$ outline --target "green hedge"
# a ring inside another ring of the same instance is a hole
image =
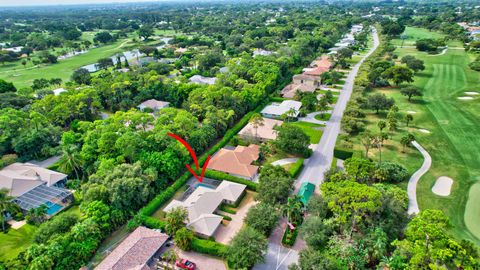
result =
[[[162,204],[163,204],[173,197],[173,196],[176,192],[178,190],[184,185],[185,185],[188,180],[191,176],[190,172],[186,172],[179,178],[169,187],[165,190],[159,194],[144,207],[140,209],[139,214],[145,216],[150,216],[158,210]]]
[[[334,151],[334,156],[335,158],[345,160],[352,157],[353,153],[353,152],[347,150],[335,148]]]
[[[287,227],[282,238],[282,244],[287,247],[292,247],[295,243],[296,239],[298,235],[298,227],[296,227],[291,233],[289,228],[287,225]],[[287,234],[288,235],[290,236],[288,240],[287,238]]]
[[[216,171],[207,169],[205,172],[205,177],[214,179],[219,180],[226,180],[246,185],[248,189],[255,191],[257,190],[257,184],[251,181],[245,179],[230,175],[226,173]]]
[[[142,216],[142,224],[147,227],[153,229],[159,229],[163,231],[165,230],[166,222],[162,220],[148,216]]]
[[[210,240],[203,239],[196,237],[192,240],[191,244],[191,248],[193,251],[218,257],[223,258],[224,258],[227,252],[227,246],[223,244]]]
[[[224,212],[232,214],[236,214],[236,211],[232,209],[230,205],[227,205],[223,204],[220,206],[220,210]]]
[[[279,97],[270,97],[270,101],[275,102],[281,102],[288,99],[285,98]]]
[[[303,166],[304,158],[299,158],[291,167],[289,170],[290,175],[294,178],[296,178],[303,168]]]
[[[223,217],[224,220],[230,221],[233,219],[231,217],[226,215],[220,214],[219,215]]]

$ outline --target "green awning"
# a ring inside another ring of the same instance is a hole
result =
[[[305,206],[307,205],[310,198],[313,194],[315,189],[315,185],[311,183],[307,182],[302,183],[302,184],[298,193],[298,195],[300,198],[300,199]]]

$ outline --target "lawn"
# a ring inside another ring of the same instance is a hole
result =
[[[480,166],[478,166],[478,157],[480,157],[480,141],[478,137],[480,133],[480,109],[480,96],[465,102],[457,98],[465,95],[466,91],[479,91],[480,79],[480,73],[470,70],[467,65],[475,57],[460,49],[450,49],[443,55],[432,56],[410,47],[403,47],[396,50],[400,58],[405,55],[412,55],[425,61],[426,69],[416,75],[414,85],[423,88],[424,96],[410,102],[395,89],[391,88],[378,90],[395,99],[401,115],[411,113],[414,119],[408,128],[402,122],[399,131],[392,134],[383,152],[383,159],[403,164],[411,173],[419,168],[423,160],[419,152],[411,148],[402,154],[399,140],[407,132],[414,134],[417,140],[432,156],[433,163],[431,169],[419,182],[417,189],[417,198],[421,210],[430,208],[443,210],[449,217],[453,226],[452,232],[457,238],[470,239],[480,245],[480,219],[478,198],[480,198]],[[455,180],[451,195],[447,197],[442,197],[432,194],[431,189],[436,179],[441,176],[448,176]],[[407,28],[406,34],[416,38],[435,37],[442,34],[417,29]],[[367,130],[378,131],[376,124],[380,118],[384,118],[386,114],[378,114],[370,113],[367,117]],[[354,149],[359,153],[363,150],[358,137],[354,137],[348,142],[342,142],[343,146],[353,144]],[[378,152],[371,152],[371,157],[378,160]],[[431,133],[422,133],[418,129],[426,129]],[[399,40],[393,40],[398,44]]]
[[[125,46],[129,43],[129,39],[123,39],[114,43],[96,48],[92,49],[87,53],[79,55],[64,60],[60,60],[57,64],[44,65],[37,67],[31,67],[30,63],[25,70],[19,61],[0,66],[0,78],[14,83],[17,88],[27,87],[31,85],[34,79],[45,78],[49,79],[52,78],[60,78],[64,81],[68,81],[73,71],[82,66],[94,63],[100,58],[109,57],[115,54],[115,53],[123,51]]]
[[[9,229],[7,233],[0,233],[0,261],[4,261],[12,259],[16,257],[20,252],[24,250],[33,243],[33,237],[36,227],[32,225],[26,224],[17,230],[13,229]]]
[[[310,137],[310,143],[313,144],[318,144],[320,140],[323,133],[323,125],[321,125],[313,123],[306,122],[302,122],[298,121],[300,122],[294,122],[289,124],[299,127]]]
[[[315,115],[315,117],[314,118],[321,121],[326,121],[330,119],[331,115],[331,113],[326,113],[322,114],[319,114]]]
[[[427,29],[415,27],[411,27],[407,26],[403,34],[404,39],[396,39],[392,40],[392,45],[403,46],[415,46],[416,40],[423,39],[440,39],[445,37],[445,35],[439,32],[434,31],[430,31]],[[451,40],[446,43],[450,46],[463,46],[459,41]]]

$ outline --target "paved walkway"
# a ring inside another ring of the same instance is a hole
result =
[[[366,58],[372,54],[379,45],[379,39],[375,29],[373,32],[373,46],[369,51],[358,63],[354,65],[347,77],[344,85],[331,116],[330,120],[327,122],[319,145],[315,148],[311,157],[305,161],[303,170],[296,182],[296,188],[300,187],[301,183],[306,182],[310,182],[317,186],[323,182],[325,172],[329,170],[333,159],[333,154],[337,138],[340,131],[342,116],[353,90],[353,86],[355,78],[361,65]]]
[[[255,201],[250,201],[237,210],[236,214],[231,214],[223,212],[221,213],[231,217],[232,219],[226,226],[222,225],[216,231],[214,236],[216,241],[225,244],[229,244],[233,237],[240,231],[242,227],[244,222],[244,218],[246,217],[248,210],[252,207],[258,203]]]
[[[278,166],[282,166],[287,164],[294,163],[299,159],[297,158],[284,158],[286,159],[282,159],[272,162],[271,165]]]
[[[420,212],[417,201],[416,192],[417,184],[421,177],[430,169],[432,161],[431,157],[427,151],[417,142],[413,140],[412,145],[420,151],[424,158],[424,161],[420,169],[413,174],[409,180],[407,190],[408,195],[409,199],[408,214],[416,214]]]

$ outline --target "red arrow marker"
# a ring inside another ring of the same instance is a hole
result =
[[[195,164],[197,170],[199,170],[199,165],[197,157],[192,147],[184,140],[180,137],[172,133],[168,133],[169,136],[175,139],[184,145],[189,152]],[[208,164],[210,159],[210,155],[209,155],[206,160],[202,168],[202,170],[200,176],[197,175],[195,171],[191,168],[189,164],[186,164],[186,168],[191,172],[194,177],[198,179],[199,182],[202,182]]]

